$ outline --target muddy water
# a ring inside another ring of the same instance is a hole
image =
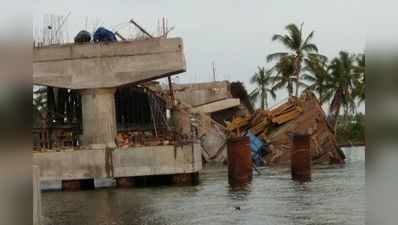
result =
[[[290,180],[289,168],[261,168],[262,175],[255,175],[252,184],[244,190],[230,190],[227,181],[227,172],[225,167],[214,167],[206,168],[201,175],[201,184],[194,187],[166,187],[127,189],[115,189],[75,192],[56,192],[43,194],[43,204],[44,216],[48,218],[49,224],[64,225],[180,225],[198,224],[209,225],[215,224],[228,225],[242,224],[253,225],[257,224],[266,225],[325,225],[364,224],[365,204],[365,185],[364,152],[361,148],[345,149],[348,159],[345,166],[331,166],[315,168],[313,172],[313,182],[301,185]]]

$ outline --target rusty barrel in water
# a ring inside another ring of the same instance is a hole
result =
[[[228,158],[228,178],[230,186],[238,186],[246,184],[250,182],[252,178],[252,165],[250,143],[250,139],[246,135],[242,137],[231,138],[227,140]]]
[[[310,136],[306,134],[293,134],[293,144],[291,152],[291,171],[292,179],[296,181],[302,182],[306,182],[311,181],[311,166],[312,162],[311,161],[310,140]]]

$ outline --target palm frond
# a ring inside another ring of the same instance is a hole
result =
[[[293,23],[286,26],[286,30],[288,31],[288,35],[289,34],[293,44],[292,49],[296,49],[294,50],[300,49],[302,41],[302,29],[299,29],[296,24],[293,24]]]
[[[314,31],[312,31],[306,38],[303,43],[303,46],[305,46],[310,43],[310,42],[314,35]]]
[[[289,53],[285,52],[280,52],[276,53],[270,54],[267,56],[267,62],[270,62],[274,60],[278,60],[289,55]]]
[[[307,44],[303,46],[302,49],[303,50],[307,52],[311,52],[310,53],[314,52],[318,52],[318,49],[316,45],[314,44]]]
[[[293,45],[293,40],[291,39],[292,38],[286,35],[276,34],[272,36],[272,41],[277,41],[279,42],[289,49],[291,49]]]

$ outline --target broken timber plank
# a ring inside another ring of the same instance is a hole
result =
[[[290,112],[282,115],[278,117],[273,118],[272,121],[273,122],[278,124],[282,124],[294,119],[298,117],[301,113],[300,111],[296,109],[296,110]]]
[[[264,131],[264,130],[270,123],[271,122],[267,119],[264,120],[260,123],[250,129],[251,132],[255,135],[259,134],[259,133]]]
[[[294,107],[295,105],[295,104],[289,101],[285,103],[284,103],[276,108],[270,111],[270,115],[277,115],[281,113],[291,107]]]
[[[243,127],[247,125],[248,125],[249,122],[251,117],[249,116],[245,116],[247,117],[237,117],[232,120],[232,122],[226,122],[227,126],[227,130],[232,131],[236,129],[242,128]]]
[[[260,123],[264,120],[268,118],[269,111],[264,110],[260,110],[256,112],[252,119],[250,125],[251,123],[251,127],[252,127]]]

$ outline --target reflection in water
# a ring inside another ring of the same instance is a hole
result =
[[[144,224],[159,225],[215,224],[236,225],[240,224],[299,225],[364,224],[365,202],[364,183],[364,150],[357,148],[345,151],[348,157],[347,164],[343,166],[325,166],[313,168],[313,182],[302,184],[291,181],[289,168],[261,168],[261,174],[254,173],[252,184],[240,189],[231,189],[228,184],[227,168],[206,168],[201,175],[201,184],[194,187],[167,187],[124,189],[114,189],[74,192],[63,192],[43,193],[43,202],[44,214],[52,222],[49,224],[64,225],[140,225]]]

